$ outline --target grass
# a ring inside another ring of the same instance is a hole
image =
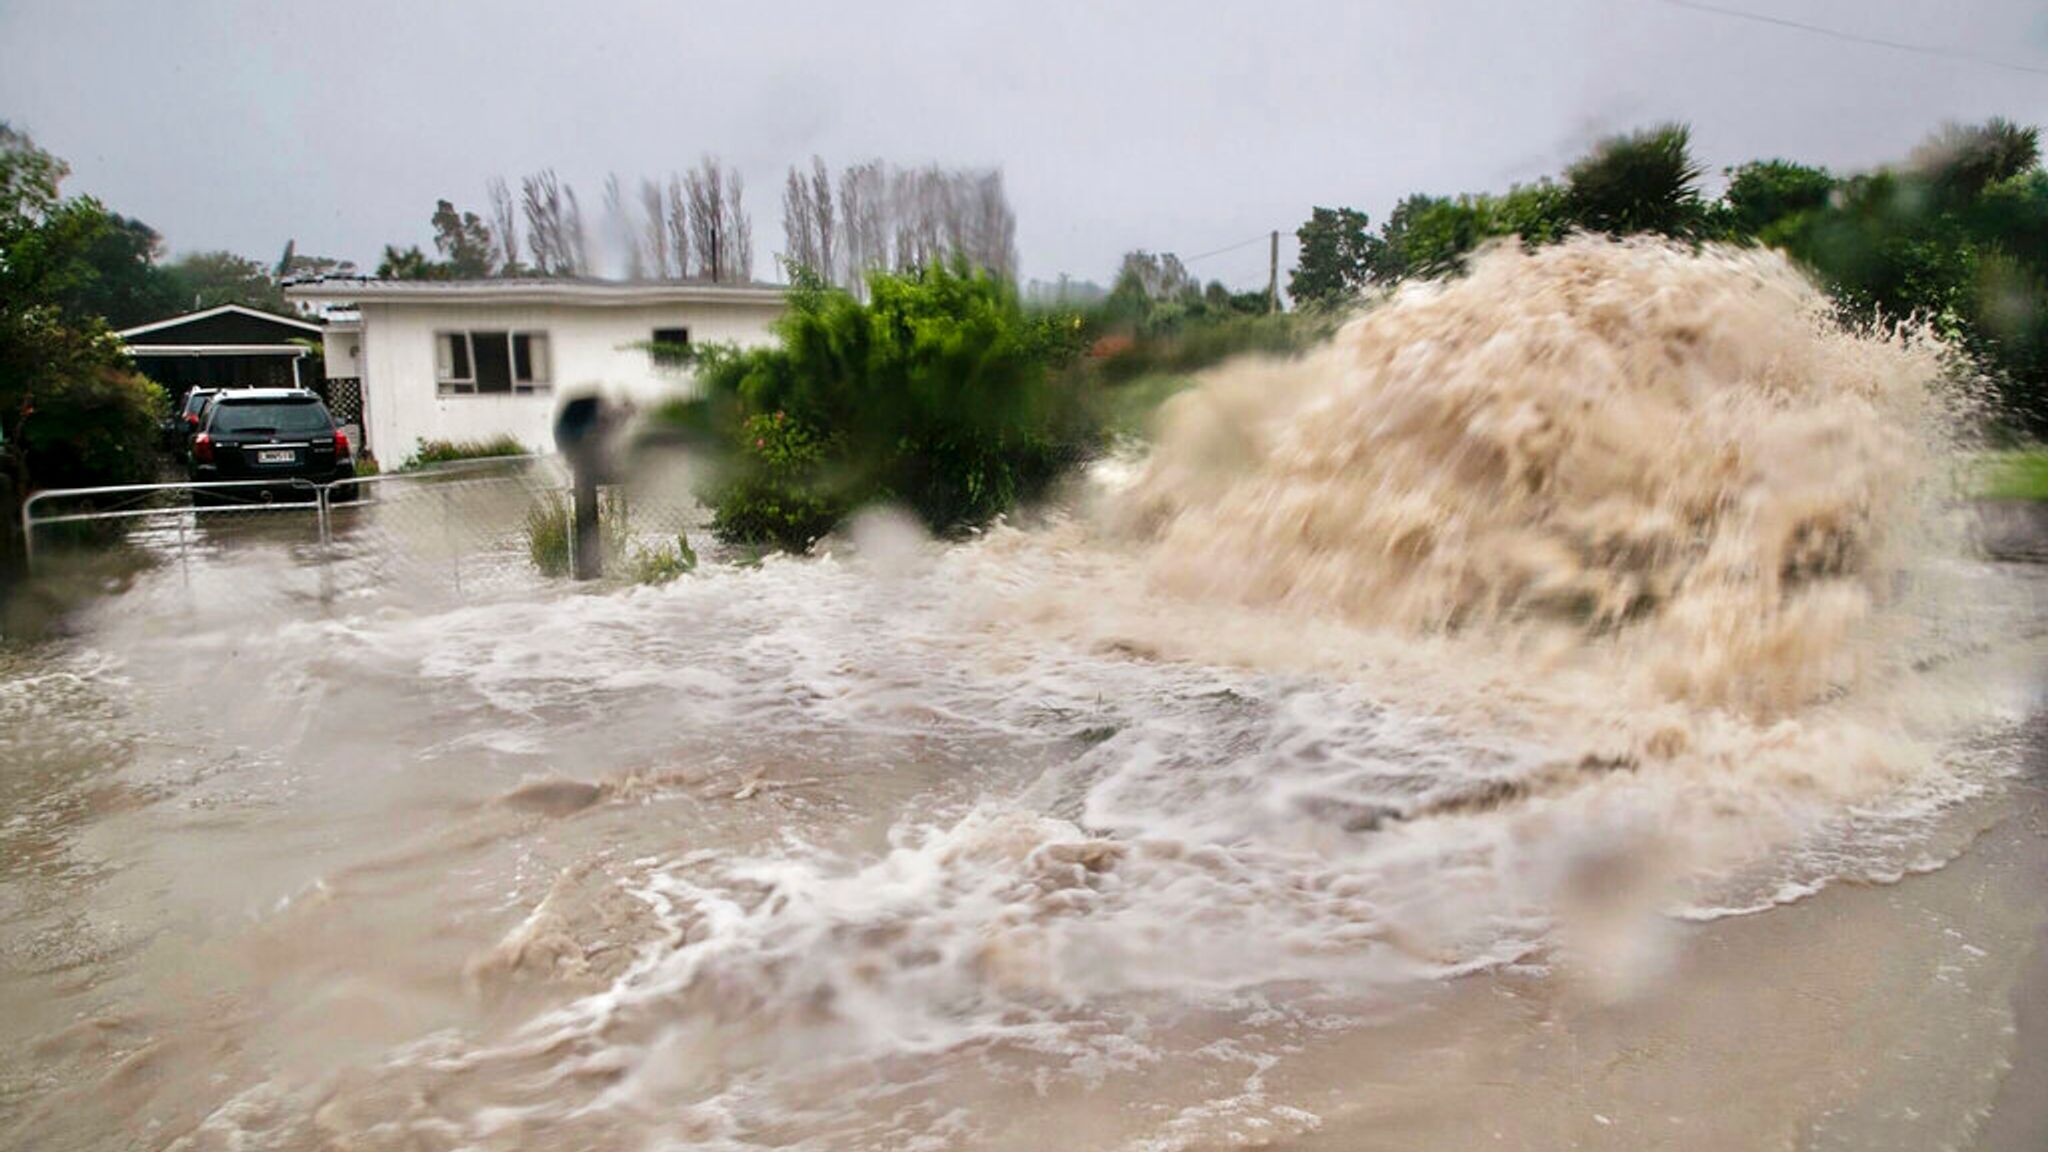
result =
[[[412,471],[433,465],[465,460],[485,459],[527,455],[530,450],[516,438],[509,435],[501,435],[490,439],[470,440],[423,440],[401,466],[399,471]]]
[[[634,546],[625,576],[634,583],[651,585],[668,583],[695,570],[698,559],[685,534],[679,533],[674,544],[663,544],[650,549]]]
[[[568,502],[557,493],[546,493],[529,507],[526,516],[526,537],[531,562],[542,575],[552,578],[567,576],[570,571],[570,511]]]
[[[1982,454],[1977,458],[1973,488],[1974,494],[1982,499],[2026,501],[2048,501],[2048,448],[2032,448]]]
[[[684,534],[678,533],[673,544],[663,544],[649,550],[633,542],[628,501],[623,492],[613,489],[600,491],[598,513],[605,574],[642,584],[664,584],[694,570],[699,560]],[[571,501],[561,493],[547,492],[534,501],[527,509],[525,531],[530,561],[544,577],[561,578],[571,574]]]
[[[1124,382],[1102,385],[1096,395],[1099,416],[1106,431],[1115,437],[1149,438],[1153,414],[1167,400],[1197,383],[1192,376],[1175,373],[1149,373]]]

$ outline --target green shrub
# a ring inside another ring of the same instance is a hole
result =
[[[700,350],[696,358],[705,398],[669,416],[678,426],[704,429],[726,448],[723,469],[703,494],[714,511],[714,530],[722,539],[801,550],[846,514],[873,501],[899,501],[937,533],[980,525],[1042,491],[1063,468],[1091,452],[1100,439],[1074,374],[1059,372],[1078,343],[1072,317],[1027,315],[1010,286],[984,274],[934,267],[903,275],[873,275],[866,304],[845,292],[800,281],[777,328],[778,344],[767,348]]]
[[[419,442],[415,450],[400,466],[400,471],[412,471],[433,465],[457,461],[522,456],[530,453],[530,449],[510,434],[506,434],[488,439],[476,440],[424,440]]]
[[[824,442],[817,433],[780,411],[745,418],[739,441],[721,479],[708,490],[705,497],[714,510],[712,529],[721,539],[766,544],[798,552],[829,531],[846,510],[825,476],[826,456]]]
[[[155,481],[162,458],[156,444],[169,402],[162,387],[142,376],[115,366],[85,367],[74,374],[54,373],[23,394],[10,415],[15,426],[6,431],[14,437],[29,480],[23,491],[38,487],[52,488],[140,483]]]

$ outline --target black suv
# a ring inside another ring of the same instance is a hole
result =
[[[275,480],[275,485],[248,485],[194,490],[196,502],[268,502],[280,499],[312,499],[310,490],[294,481],[318,484],[353,479],[355,473],[350,444],[319,397],[302,389],[238,389],[218,393],[207,403],[189,447],[193,482]],[[353,484],[335,490],[337,498],[352,499]]]

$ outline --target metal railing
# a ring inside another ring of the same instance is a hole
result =
[[[569,474],[559,456],[529,455],[450,462],[423,469],[317,482],[301,479],[187,482],[42,490],[23,501],[20,520],[29,575],[48,568],[61,544],[94,554],[118,548],[187,560],[241,547],[247,542],[286,543],[301,560],[346,565],[370,586],[396,578],[435,576],[464,593],[542,574],[534,552],[536,527],[569,497]],[[617,530],[637,548],[655,549],[703,526],[703,512],[683,490],[620,486],[608,503],[628,519]],[[271,524],[303,516],[307,531],[303,537],[252,528],[243,533],[226,525],[253,523],[252,512]]]
[[[100,522],[193,513],[210,510],[196,503],[182,506],[114,508],[79,513],[37,516],[35,506],[45,501],[107,496],[141,498],[177,492],[213,494],[236,489],[276,490],[281,486],[311,494],[311,504],[319,509],[325,538],[325,507],[331,486],[358,481],[341,481],[323,486],[301,478],[290,478],[283,482],[273,480],[186,482],[38,490],[22,502],[21,517],[25,558],[31,573],[36,561],[36,528],[68,523]],[[226,503],[213,510],[230,511],[265,510],[295,510],[305,506],[265,500]]]

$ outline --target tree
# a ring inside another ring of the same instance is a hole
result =
[[[656,280],[671,280],[671,248],[667,227],[668,220],[662,186],[658,182],[642,178],[640,185],[641,215],[642,231],[638,242],[642,264]]]
[[[666,190],[666,232],[669,249],[669,262],[677,279],[687,279],[691,265],[692,239],[686,193],[679,177],[671,173]]]
[[[375,273],[378,279],[399,280],[446,280],[454,278],[452,268],[449,264],[432,260],[416,245],[401,249],[387,244]]]
[[[169,274],[184,304],[194,309],[210,308],[225,304],[236,304],[278,313],[289,312],[281,288],[266,266],[252,259],[224,251],[204,251],[181,256],[169,266]]]
[[[1908,161],[1908,170],[1930,182],[1951,204],[1973,200],[1990,186],[2037,168],[2041,158],[2038,128],[2020,126],[1996,116],[1980,125],[1946,124],[1920,145]]]
[[[841,172],[839,210],[842,225],[845,270],[843,283],[857,298],[864,299],[866,294],[865,280],[870,272],[887,268],[890,260],[888,188],[883,162],[878,159],[854,165]]]
[[[808,174],[794,165],[788,170],[783,199],[783,220],[786,250],[783,258],[829,284],[839,282],[837,251],[838,227],[830,175],[822,159],[814,155]]]
[[[1327,303],[1352,296],[1363,290],[1371,280],[1371,255],[1378,242],[1370,233],[1368,214],[1354,209],[1314,207],[1310,219],[1296,231],[1300,252],[1296,268],[1289,274],[1288,293],[1298,304]]]
[[[752,282],[754,258],[751,218],[743,206],[744,179],[736,169],[728,175],[727,184],[729,232],[731,247],[725,263],[729,271],[728,280],[735,283]]]
[[[1140,250],[1125,253],[1111,289],[1099,312],[1104,323],[1128,335],[1166,335],[1174,331],[1186,320],[1205,311],[1203,288],[1174,253],[1156,254]]]
[[[1362,214],[1318,208],[1298,233],[1304,250],[1293,288],[1298,298],[1340,293],[1356,283],[1390,284],[1410,277],[1455,274],[1470,251],[1494,237],[1518,236],[1526,246],[1552,243],[1581,228],[1618,236],[1647,233],[1687,240],[1753,240],[1782,248],[1814,273],[1847,316],[1868,323],[1924,322],[1973,355],[1998,392],[2006,422],[2048,436],[2048,186],[2037,129],[1996,118],[1978,125],[1944,125],[1903,163],[1840,180],[1824,169],[1776,159],[1733,167],[1722,198],[1703,201],[1687,128],[1673,123],[1603,140],[1568,168],[1562,185],[1541,181],[1497,195],[1410,195],[1394,208],[1375,235],[1366,233]]]
[[[826,283],[834,283],[838,260],[838,230],[830,176],[823,159],[813,155],[810,182],[810,201],[816,241],[819,274]]]
[[[1783,221],[1825,208],[1836,187],[1836,181],[1825,169],[1779,160],[1750,162],[1731,170],[1723,199],[1730,225],[1736,236],[1759,237]]]
[[[1381,243],[1366,252],[1369,279],[1387,285],[1410,277],[1444,276],[1461,268],[1464,257],[1492,234],[1482,198],[1470,196],[1444,197],[1417,194],[1402,200],[1390,214],[1382,229]]]
[[[447,263],[450,277],[458,279],[479,279],[491,276],[496,270],[495,255],[498,245],[489,225],[474,212],[458,212],[450,201],[443,199],[438,201],[431,219],[435,248]]]
[[[1697,187],[1703,171],[1691,156],[1689,127],[1674,123],[1607,138],[1566,170],[1567,200],[1574,221],[1584,228],[1617,236],[1640,232],[1652,232],[1672,236],[1691,236],[1699,223],[1701,204]]]
[[[724,189],[724,170],[710,156],[701,158],[698,166],[683,175],[682,184],[688,205],[688,217],[699,277],[714,282],[725,279],[729,271],[730,241]]]
[[[1530,247],[1559,241],[1574,228],[1567,190],[1546,180],[1512,187],[1506,194],[1445,196],[1411,194],[1396,205],[1376,235],[1368,231],[1366,214],[1350,209],[1317,209],[1297,233],[1303,247],[1300,263],[1290,282],[1290,295],[1302,302],[1339,300],[1373,286],[1388,286],[1410,278],[1448,275],[1460,271],[1467,255],[1489,239],[1514,236]]]
[[[1573,217],[1569,191],[1547,179],[1530,184],[1514,184],[1506,194],[1475,198],[1484,215],[1483,228],[1488,236],[1518,236],[1528,248],[1554,243],[1563,239],[1579,226]]]
[[[1761,236],[1782,246],[1814,271],[1849,315],[1887,323],[1910,319],[1930,324],[1975,356],[1997,393],[2000,413],[2010,426],[2048,436],[2048,247],[2048,174],[2042,174],[2035,130],[1996,120],[1975,127],[1948,125],[1937,131],[1901,167],[1876,170],[1836,184],[1823,207],[1790,214],[1762,227]]]
[[[522,179],[522,207],[527,227],[527,240],[535,271],[542,276],[572,277],[582,275],[588,266],[584,233],[580,207],[573,189],[562,184],[550,168]]]
[[[681,178],[697,278],[717,283],[743,283],[751,280],[753,261],[751,222],[743,204],[744,178],[736,171],[728,171],[717,158],[707,155]]]
[[[503,177],[493,177],[489,183],[487,191],[491,206],[494,236],[499,246],[497,261],[501,274],[508,277],[519,275],[525,270],[520,257],[521,250],[518,230],[519,212],[512,193]]]
[[[0,121],[0,423],[14,448],[12,491],[19,495],[41,487],[121,483],[147,479],[154,468],[156,428],[164,406],[163,391],[133,371],[121,346],[101,316],[84,310],[97,295],[94,251],[118,231],[130,232],[114,244],[132,246],[137,235],[89,197],[64,197],[60,189],[68,167],[11,126]]]
[[[140,221],[109,212],[104,229],[87,245],[83,255],[93,272],[76,283],[61,304],[72,315],[98,315],[118,329],[168,317],[186,309],[179,284],[158,262],[162,254],[162,242],[156,231]]]
[[[810,181],[793,166],[788,169],[783,198],[783,226],[785,237],[784,260],[795,267],[803,269],[829,280],[829,269],[821,269],[814,223],[814,205]]]
[[[1015,240],[1016,218],[1008,199],[1003,177],[999,168],[960,173],[955,177],[964,185],[966,229],[962,242],[956,244],[956,251],[966,256],[971,266],[985,269],[1004,281],[1013,281],[1016,275],[1017,255]]]
[[[820,260],[857,296],[863,293],[862,280],[872,272],[893,269],[902,273],[963,257],[971,267],[986,269],[1004,280],[1014,280],[1016,268],[1016,219],[999,169],[945,169],[933,164],[918,168],[892,167],[877,159],[850,166],[840,174],[837,206],[832,203],[830,179],[816,157],[803,199],[811,208],[811,245],[818,250]],[[792,186],[802,175],[792,168]]]
[[[645,266],[639,241],[640,229],[634,219],[634,211],[616,174],[609,173],[604,186],[601,237],[605,262],[598,270],[601,275],[622,265],[625,278],[632,281],[645,279]]]
[[[1124,254],[1111,293],[1113,297],[1119,294],[1154,301],[1178,298],[1191,293],[1199,293],[1199,283],[1187,270],[1178,256],[1172,253],[1155,254],[1139,250]]]

